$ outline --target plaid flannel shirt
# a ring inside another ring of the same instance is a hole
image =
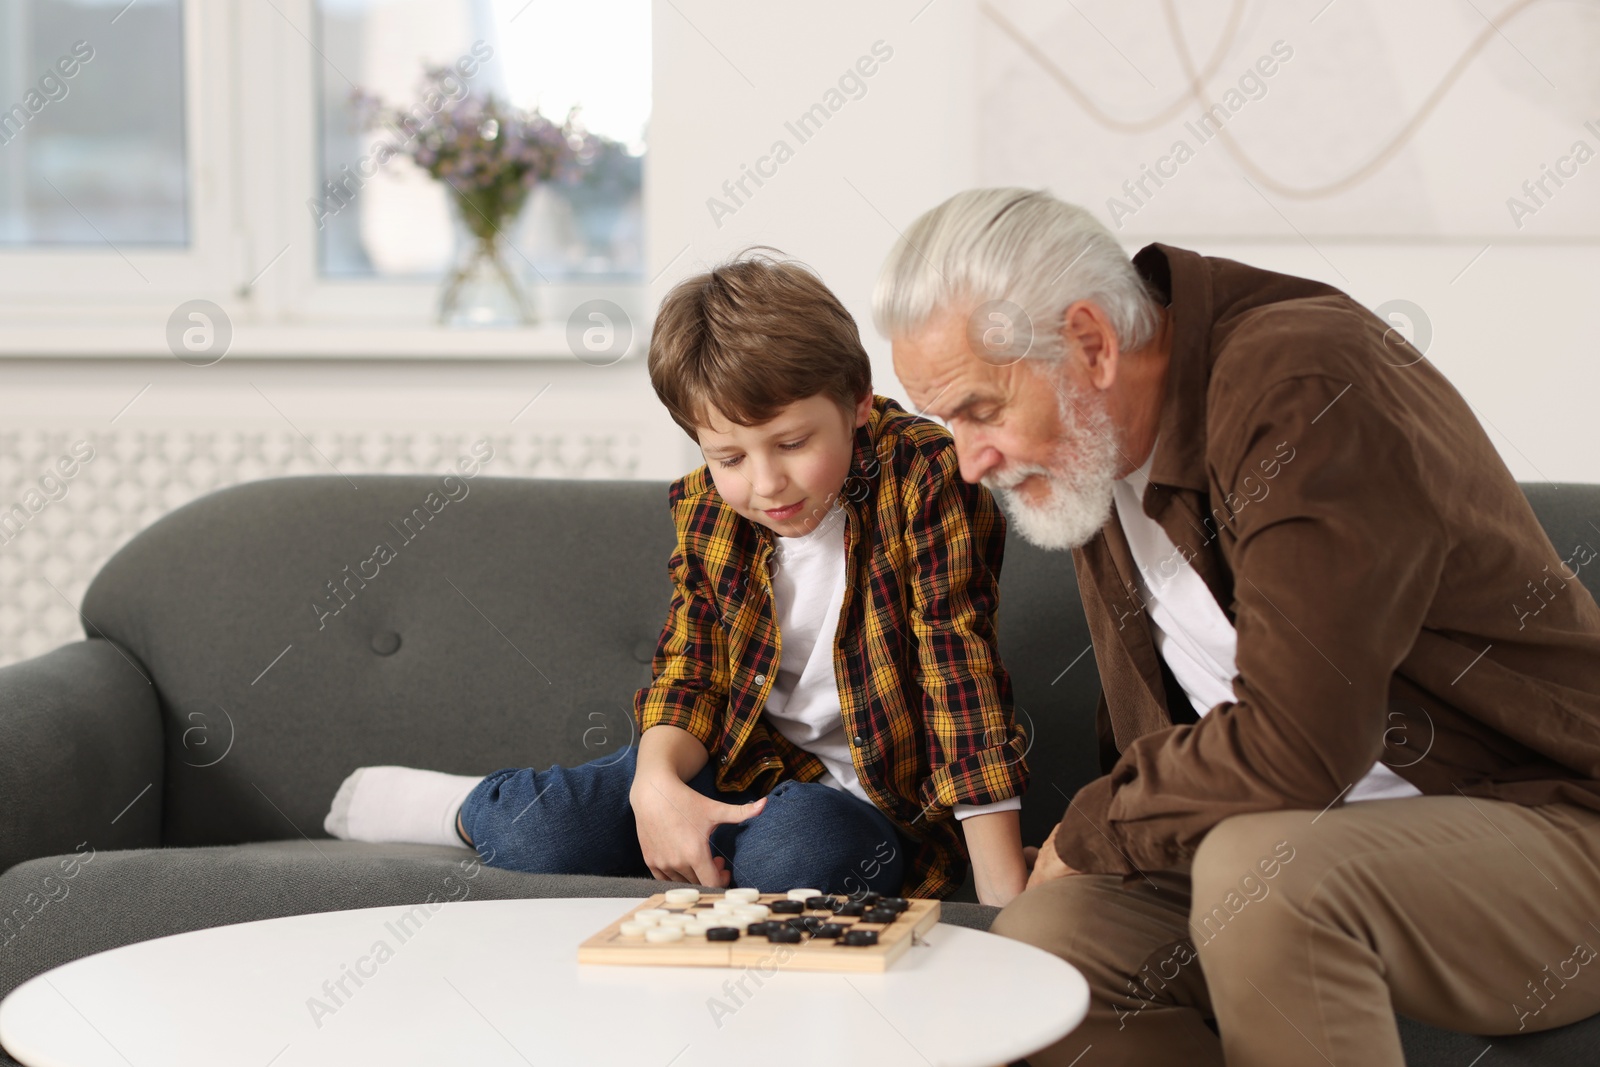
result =
[[[983,804],[1023,794],[1028,781],[1025,736],[1013,722],[1011,682],[998,656],[995,619],[1006,524],[989,491],[961,480],[953,439],[939,424],[910,414],[889,398],[876,395],[868,423],[856,431],[851,470],[839,495],[845,514],[846,587],[833,650],[834,672],[853,764],[867,794],[916,846],[906,859],[905,896],[940,897],[956,889],[966,874],[967,855],[952,809],[956,803]],[[663,723],[682,727],[707,746],[720,790],[771,789],[784,779],[814,781],[825,772],[819,759],[790,742],[760,714],[781,660],[769,571],[774,533],[740,516],[721,499],[705,466],[672,483],[668,494],[678,539],[669,561],[674,593],[653,660],[653,682],[635,695],[635,712],[641,731]]]

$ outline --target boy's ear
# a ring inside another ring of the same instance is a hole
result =
[[[854,413],[854,427],[865,426],[869,419],[873,404],[873,393],[868,389],[857,402]]]

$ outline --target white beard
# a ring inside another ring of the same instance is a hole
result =
[[[1089,390],[1079,393],[1061,382],[1056,386],[1060,435],[1048,466],[1014,465],[983,477],[980,483],[995,493],[1002,507],[1028,542],[1043,548],[1054,550],[1077,548],[1089,541],[1110,518],[1113,486],[1121,455],[1115,427],[1103,400]],[[1030,502],[1014,491],[1016,486],[1031,474],[1043,477],[1049,490],[1042,502]]]

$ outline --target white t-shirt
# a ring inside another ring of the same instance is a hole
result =
[[[1189,565],[1159,523],[1144,514],[1142,500],[1155,452],[1154,446],[1142,468],[1113,483],[1113,496],[1122,527],[1138,570],[1138,590],[1148,614],[1153,642],[1201,717],[1219,703],[1236,701],[1232,683],[1236,673],[1236,630],[1199,574]],[[1351,801],[1420,796],[1420,792],[1379,760],[1344,798]]]
[[[818,781],[872,804],[855,771],[844,727],[833,662],[837,624],[845,593],[844,511],[837,503],[807,535],[774,537],[771,586],[781,647],[780,664],[763,709],[779,732],[798,747],[818,757],[826,771]],[[1020,798],[1015,797],[985,805],[957,804],[952,811],[957,819],[987,812],[1020,808]]]

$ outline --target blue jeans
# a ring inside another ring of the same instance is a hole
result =
[[[640,846],[629,796],[636,765],[636,747],[632,745],[575,767],[551,766],[547,771],[510,767],[490,774],[467,796],[460,809],[461,822],[485,865],[523,872],[651,877]],[[764,811],[749,820],[717,826],[710,835],[711,854],[724,856],[733,886],[750,886],[768,894],[805,886],[836,894],[899,893],[910,843],[879,809],[855,796],[819,783],[784,780],[771,791]],[[711,761],[686,784],[702,795],[727,804],[745,804],[760,798],[759,790],[723,793],[714,786],[715,764]]]

